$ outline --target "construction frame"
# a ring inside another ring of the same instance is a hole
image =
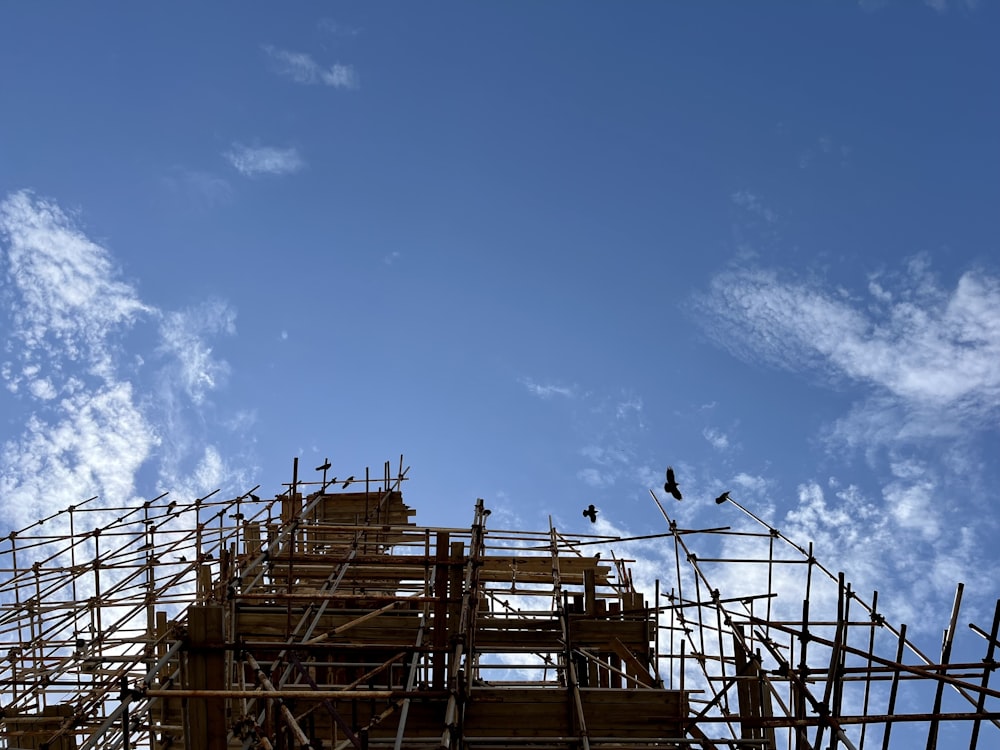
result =
[[[398,466],[338,479],[327,462],[306,479],[295,460],[290,483],[271,499],[258,498],[259,487],[223,500],[219,491],[187,502],[163,495],[129,508],[108,508],[92,497],[6,536],[0,555],[0,745],[31,750],[286,748],[450,748],[494,750],[698,748],[849,749],[908,747],[994,747],[1000,742],[1000,691],[989,687],[1000,625],[1000,600],[988,629],[970,624],[965,638],[986,643],[982,660],[953,661],[963,589],[959,584],[938,657],[931,657],[878,610],[878,591],[866,599],[813,555],[727,494],[719,499],[732,523],[704,529],[682,529],[653,491],[651,508],[664,522],[663,531],[639,536],[563,533],[553,525],[538,531],[493,529],[483,500],[472,503],[469,527],[419,527],[401,493],[408,473],[401,456]],[[653,581],[635,582],[631,554],[654,547],[664,563]]]

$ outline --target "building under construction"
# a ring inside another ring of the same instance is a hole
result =
[[[990,688],[1000,612],[984,627],[959,625],[960,585],[938,654],[928,655],[878,611],[878,592],[863,596],[804,548],[730,497],[722,495],[718,528],[681,529],[654,491],[648,504],[659,531],[639,537],[572,533],[550,526],[536,531],[494,528],[483,501],[469,502],[467,523],[454,528],[420,526],[402,494],[408,470],[400,464],[339,479],[328,464],[300,476],[297,462],[283,492],[261,499],[257,486],[234,499],[157,497],[131,508],[109,508],[92,498],[9,534],[0,550],[0,746],[49,750],[275,748],[444,748],[490,750],[697,748],[779,748],[1000,747],[1000,691]],[[636,582],[632,558],[652,546],[659,551],[656,579]],[[961,639],[986,656],[962,663],[951,656]]]

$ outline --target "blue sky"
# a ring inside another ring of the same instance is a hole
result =
[[[0,414],[0,516],[10,529],[95,494],[116,506],[170,491],[194,498],[214,489],[280,491],[296,455],[307,472],[330,456],[336,473],[355,474],[403,455],[411,473],[406,496],[425,525],[468,525],[478,496],[514,528],[590,529],[579,510],[591,501],[601,509],[598,529],[643,534],[666,530],[646,490],[659,489],[668,463],[676,468],[686,500],[669,506],[688,527],[741,523],[739,513],[711,502],[724,489],[854,580],[858,591],[880,588],[892,614],[913,623],[925,601],[941,614],[924,623],[933,642],[945,624],[955,581],[967,581],[970,617],[993,611],[1000,381],[1000,91],[1000,9],[985,1],[801,3],[295,3],[187,3],[157,6],[5,3],[0,10]]]

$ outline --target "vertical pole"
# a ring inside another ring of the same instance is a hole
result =
[[[907,627],[905,623],[899,628],[899,637],[897,651],[895,661],[896,667],[893,674],[890,690],[889,700],[886,711],[888,717],[885,724],[885,730],[883,736],[882,750],[888,750],[892,724],[892,716],[894,712],[900,674],[899,666],[902,662],[906,640],[906,633]]]
[[[876,589],[873,593],[871,608],[871,624],[869,632],[868,647],[867,652],[868,654],[866,666],[867,670],[865,680],[862,710],[862,715],[867,715],[868,711],[870,696],[870,691],[872,680],[872,672],[871,674],[872,660],[871,656],[874,652],[875,629],[879,622],[879,617],[877,614],[878,596],[878,592]],[[862,724],[860,734],[859,750],[864,750],[865,740],[866,736],[867,724]]]
[[[222,690],[224,686],[224,652],[223,606],[214,604],[190,607],[188,616],[190,645],[188,656],[190,688],[198,690]],[[191,698],[188,703],[191,732],[187,739],[187,750],[223,750],[226,746],[226,728],[225,703],[223,698]]]
[[[660,629],[659,625],[660,621],[660,580],[656,577],[654,587],[654,603],[653,614],[655,618],[654,639],[654,647],[653,674],[656,681],[656,687],[663,688],[663,682],[660,675]]]
[[[1000,598],[996,604],[993,622],[988,642],[987,652],[984,661],[984,669],[981,684],[984,689],[988,686],[989,678],[994,666],[993,660],[1000,624]],[[970,742],[970,750],[976,750],[980,728],[981,719],[977,717],[974,722]],[[977,714],[982,714],[986,698],[985,692],[980,692],[976,707]]]
[[[434,690],[443,690],[446,666],[446,651],[448,640],[448,567],[449,533],[441,530],[437,535],[434,574],[434,593],[435,599],[433,625],[432,686]]]
[[[964,588],[964,584],[958,583],[956,590],[952,614],[944,639],[942,647],[940,674],[945,674],[945,666],[950,659],[951,651]],[[928,735],[926,750],[936,750],[938,733],[940,721],[939,715],[943,696],[944,682],[939,680],[937,686]]]

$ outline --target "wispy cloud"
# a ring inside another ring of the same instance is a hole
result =
[[[1000,280],[983,270],[968,271],[947,288],[931,273],[926,258],[914,258],[900,272],[872,274],[862,291],[853,292],[760,269],[741,269],[718,275],[698,303],[710,334],[738,357],[798,372],[820,374],[820,388],[831,382],[853,386],[857,402],[823,430],[829,446],[843,462],[845,447],[863,449],[879,485],[867,493],[851,483],[832,478],[826,486],[811,480],[800,485],[796,504],[778,524],[799,538],[814,540],[836,564],[852,572],[858,585],[875,587],[879,581],[894,581],[893,607],[905,618],[916,614],[905,603],[925,587],[921,600],[946,601],[957,579],[984,585],[976,558],[991,521],[969,524],[956,519],[979,515],[986,500],[968,491],[976,482],[975,452],[969,438],[994,430],[1000,407]]]
[[[115,347],[113,333],[129,326],[151,310],[138,299],[133,288],[118,278],[110,256],[73,226],[69,218],[53,203],[35,199],[29,192],[18,192],[0,203],[0,240],[4,241],[6,283],[19,301],[11,310],[12,322],[7,335],[16,342],[20,368],[7,383],[15,390],[23,379],[28,384],[43,373],[42,366],[59,356],[81,364],[92,374],[108,375]]]
[[[543,399],[547,399],[556,396],[568,398],[574,398],[577,394],[577,389],[573,386],[568,386],[552,384],[541,384],[529,378],[522,378],[519,382],[533,395]]]
[[[942,14],[950,9],[949,8],[956,6],[966,9],[971,10],[978,8],[979,4],[979,0],[957,0],[957,2],[949,2],[949,0],[924,0],[925,5]]]
[[[778,218],[777,214],[773,210],[766,206],[760,196],[747,190],[739,190],[732,194],[731,199],[734,204],[763,219],[768,223],[772,224],[776,222]]]
[[[881,590],[884,611],[891,613],[896,622],[909,622],[919,628],[937,628],[939,623],[921,623],[922,613],[929,607],[939,611],[946,606],[958,581],[964,581],[973,591],[986,592],[991,586],[988,570],[977,559],[981,545],[974,525],[957,521],[941,500],[933,469],[925,464],[918,463],[908,466],[893,466],[894,478],[883,488],[881,497],[869,497],[855,485],[842,485],[834,479],[825,487],[816,482],[803,483],[798,490],[798,503],[785,517],[781,530],[802,542],[812,541],[826,566],[847,571],[857,591]]]
[[[541,399],[563,399],[574,425],[574,437],[581,445],[578,451],[584,463],[576,472],[576,477],[589,487],[598,489],[611,487],[623,482],[624,486],[647,488],[654,483],[663,470],[652,468],[650,459],[639,455],[640,436],[646,429],[643,398],[628,389],[617,389],[611,392],[600,393],[585,389],[576,384],[541,384],[529,378],[523,378],[518,381],[534,396]]]
[[[177,166],[169,170],[161,179],[165,188],[171,192],[189,196],[195,203],[207,207],[225,204],[232,199],[233,191],[231,186],[227,180],[210,172]]]
[[[117,375],[118,337],[140,320],[156,313],[141,302],[133,287],[119,278],[108,251],[89,240],[57,205],[21,191],[0,202],[0,247],[3,253],[5,300],[9,319],[4,352],[13,357],[4,363],[3,372],[8,390],[37,404],[20,439],[5,443],[0,454],[0,490],[7,512],[21,526],[53,509],[54,502],[63,508],[95,494],[114,504],[128,500],[136,469],[148,458],[159,437],[136,404],[132,386]]]
[[[703,436],[715,450],[724,451],[730,447],[730,443],[728,435],[721,431],[714,428],[705,428],[703,431]]]
[[[304,162],[297,150],[293,147],[289,148],[282,148],[263,146],[249,146],[237,143],[222,155],[242,174],[249,177],[260,175],[279,175],[290,174],[298,171],[304,166]]]
[[[603,472],[593,467],[588,467],[578,471],[577,477],[590,487],[599,488],[607,487],[615,483],[615,479],[614,474],[609,472]]]
[[[203,402],[207,393],[222,385],[229,373],[229,367],[227,363],[214,357],[212,349],[207,342],[209,338],[221,334],[233,335],[236,331],[235,326],[236,312],[222,300],[212,300],[187,310],[167,313],[163,316],[160,330],[161,340],[160,350],[168,354],[175,364],[171,366],[173,380],[181,384],[191,401],[197,405]]]
[[[760,360],[791,370],[818,368],[833,375],[869,385],[915,409],[947,410],[954,415],[985,417],[995,413],[1000,405],[1000,280],[981,272],[967,272],[952,290],[941,288],[920,261],[912,263],[904,275],[891,279],[896,288],[894,293],[875,283],[868,298],[856,297],[806,281],[782,278],[773,271],[745,270],[724,273],[713,280],[709,294],[701,298],[701,307],[708,315],[710,333],[733,353],[748,360]]]
[[[315,61],[309,54],[281,49],[270,45],[263,45],[263,49],[270,59],[276,72],[304,85],[323,85],[338,89],[356,89],[359,85],[358,76],[353,66],[337,63],[324,67]]]
[[[19,527],[95,495],[101,507],[134,503],[139,473],[150,470],[163,481],[169,479],[161,450],[185,442],[178,436],[191,435],[189,446],[197,442],[198,430],[177,417],[205,399],[206,392],[218,387],[229,366],[214,357],[207,339],[232,327],[232,314],[215,304],[193,313],[168,313],[144,303],[133,285],[123,280],[109,251],[88,238],[75,221],[54,203],[20,191],[0,201],[0,262],[3,272],[0,302],[4,359],[0,372],[11,398],[26,404],[31,409],[19,435],[0,446],[0,497],[5,498],[2,511],[11,525]],[[126,334],[138,329],[159,339],[159,389],[143,390],[149,353],[126,352],[121,344]],[[205,439],[192,455],[200,466],[212,441]]]

